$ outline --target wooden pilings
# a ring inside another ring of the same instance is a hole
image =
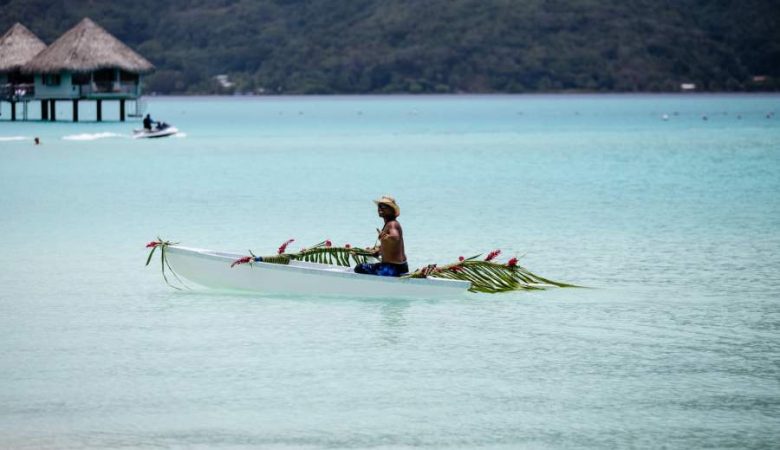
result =
[[[57,115],[56,105],[57,99],[34,99],[18,101],[8,99],[4,100],[10,104],[10,113],[8,118],[12,121],[20,120],[24,121],[28,120],[29,106],[29,102],[40,101],[40,120],[45,121],[57,121]],[[81,118],[79,109],[80,103],[84,98],[73,98],[69,99],[58,99],[61,100],[71,100],[72,122],[79,122]],[[119,117],[119,121],[124,122],[127,120],[127,99],[109,99],[118,101]],[[103,122],[103,99],[95,99],[96,109],[96,121]],[[20,109],[18,104],[21,104],[22,108]]]

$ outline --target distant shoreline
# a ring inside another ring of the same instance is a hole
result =
[[[405,93],[383,94],[275,94],[271,95],[267,94],[258,95],[248,94],[244,95],[234,94],[144,94],[143,97],[147,99],[158,98],[176,98],[180,99],[195,98],[224,98],[247,99],[282,98],[338,98],[342,97],[355,98],[417,98],[456,98],[479,97],[573,97],[577,96],[586,97],[605,97],[610,96],[623,97],[634,96],[638,97],[651,96],[688,97],[721,96],[741,97],[762,96],[780,96],[780,91],[742,92],[720,91],[722,92],[586,92],[514,93],[467,93],[455,94],[449,93],[445,94],[429,93],[419,94]]]

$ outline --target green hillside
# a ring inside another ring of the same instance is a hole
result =
[[[0,0],[0,27],[3,31],[19,20],[48,44],[87,15],[157,65],[157,72],[148,79],[148,90],[163,93],[228,93],[233,91],[264,93],[450,93],[465,92],[678,91],[681,83],[695,83],[700,91],[780,90],[780,9],[776,1],[746,0],[628,0],[621,2],[602,0],[347,0],[313,1],[296,0],[138,1],[129,3],[89,1]],[[236,85],[224,89],[214,77],[224,73]]]

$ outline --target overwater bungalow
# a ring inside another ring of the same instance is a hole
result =
[[[46,48],[45,43],[39,39],[36,35],[20,23],[15,23],[0,39],[0,102],[5,101],[9,102],[11,106],[10,111],[11,120],[16,120],[16,104],[21,102],[23,106],[22,116],[26,119],[27,111],[27,102],[34,97],[34,75],[21,72],[22,67],[35,57],[39,53]]]
[[[33,100],[39,100],[41,104],[41,119],[46,120],[56,120],[56,101],[72,101],[72,117],[74,121],[79,121],[79,100],[96,101],[96,119],[102,122],[103,102],[109,100],[119,102],[119,119],[124,121],[126,116],[125,102],[129,100],[136,101],[135,113],[139,111],[137,100],[142,94],[142,80],[144,75],[153,71],[154,67],[150,62],[135,52],[89,18],[85,18],[47,47],[39,52],[21,67],[21,73],[33,77],[34,91]]]

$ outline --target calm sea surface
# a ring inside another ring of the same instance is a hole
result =
[[[177,126],[183,134],[164,140],[132,140],[128,135],[139,122],[69,123],[70,104],[59,104],[58,123],[8,122],[8,103],[0,113],[0,448],[507,448],[777,448],[780,444],[780,115],[780,96],[696,95],[580,96],[150,98],[148,112]],[[331,238],[336,244],[372,245],[378,223],[372,198],[392,193],[400,203],[411,267],[499,249],[540,275],[592,287],[432,300],[382,300],[234,295],[206,291],[179,292],[165,286],[157,267],[145,267],[146,243],[158,236],[196,247],[270,254],[289,237],[300,247]],[[81,120],[95,118],[91,105],[82,105]],[[117,104],[108,103],[103,115],[116,116]]]

